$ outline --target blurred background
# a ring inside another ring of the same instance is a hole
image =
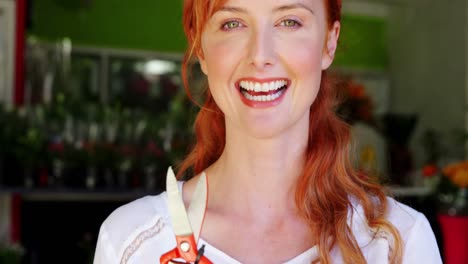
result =
[[[91,263],[100,223],[118,206],[145,195],[159,193],[164,189],[166,168],[176,164],[184,157],[192,141],[192,122],[198,107],[186,97],[182,84],[180,65],[186,44],[181,25],[182,1],[41,0],[0,0],[0,263]],[[424,213],[431,223],[446,263],[468,263],[468,229],[468,165],[465,161],[468,148],[467,134],[468,124],[468,0],[344,0],[342,33],[337,56],[330,72],[336,79],[342,101],[336,112],[350,124],[353,137],[353,161],[358,169],[370,172],[388,187],[390,195]],[[206,81],[196,66],[191,80],[196,98]]]

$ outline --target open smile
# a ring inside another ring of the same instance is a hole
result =
[[[238,81],[238,86],[243,98],[248,101],[253,102],[273,102],[279,99],[284,93],[289,86],[290,82],[288,79],[272,79],[260,81],[251,79],[247,80],[245,79]]]

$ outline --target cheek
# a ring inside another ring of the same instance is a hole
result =
[[[206,63],[206,67],[209,73],[208,77],[212,79],[220,79],[221,77],[224,79],[228,76],[233,73],[234,69],[238,63],[242,58],[242,48],[242,43],[231,38],[218,39],[214,38],[212,39],[208,39],[204,42],[208,44],[203,46]]]
[[[214,97],[215,101],[218,101],[221,93],[225,90],[226,85],[229,81],[230,72],[229,71],[231,62],[228,57],[223,54],[229,54],[229,47],[221,45],[210,45],[207,50],[205,57],[206,61],[206,66],[208,73],[207,77],[210,91]]]
[[[303,40],[299,39],[299,40],[287,42],[280,45],[278,47],[281,52],[284,62],[289,66],[294,73],[307,76],[300,76],[305,79],[308,75],[315,75],[312,73],[321,72],[321,66],[322,52],[323,46],[320,41],[314,40]]]
[[[310,39],[303,39],[288,43],[279,47],[282,51],[282,59],[286,68],[289,72],[297,81],[298,89],[292,90],[293,94],[294,102],[307,108],[314,102],[320,86],[322,67],[322,57],[323,43],[318,39],[308,38]]]
[[[224,113],[226,113],[226,108],[231,97],[230,95],[233,90],[232,82],[233,76],[240,62],[243,58],[243,55],[240,43],[226,38],[221,40],[207,39],[203,47],[205,63],[209,88],[215,101]]]

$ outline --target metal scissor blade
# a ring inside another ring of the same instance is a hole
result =
[[[203,172],[198,180],[197,184],[192,196],[192,200],[188,209],[188,217],[190,221],[194,235],[196,241],[198,241],[204,217],[206,207],[207,199],[207,183],[206,174]]]
[[[169,167],[167,173],[166,186],[166,190],[168,197],[168,203],[169,213],[171,218],[174,231],[176,236],[184,236],[193,234],[189,219],[186,211],[182,197],[180,193],[178,184],[171,166]]]

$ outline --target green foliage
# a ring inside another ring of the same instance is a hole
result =
[[[143,171],[147,169],[156,170],[155,174],[180,161],[186,153],[192,139],[192,122],[196,112],[193,108],[192,103],[187,99],[182,90],[178,90],[173,96],[166,98],[167,109],[154,112],[150,109],[124,107],[120,104],[106,105],[90,102],[81,102],[81,105],[71,97],[59,92],[50,104],[40,104],[27,108],[0,109],[0,155],[10,155],[17,161],[19,166],[36,170],[40,168],[52,168],[57,161],[67,169],[88,168],[107,169],[126,172],[133,170]]]
[[[24,255],[24,249],[21,245],[17,244],[10,245],[4,244],[0,244],[0,263],[5,264],[18,264],[22,263],[22,259]]]

